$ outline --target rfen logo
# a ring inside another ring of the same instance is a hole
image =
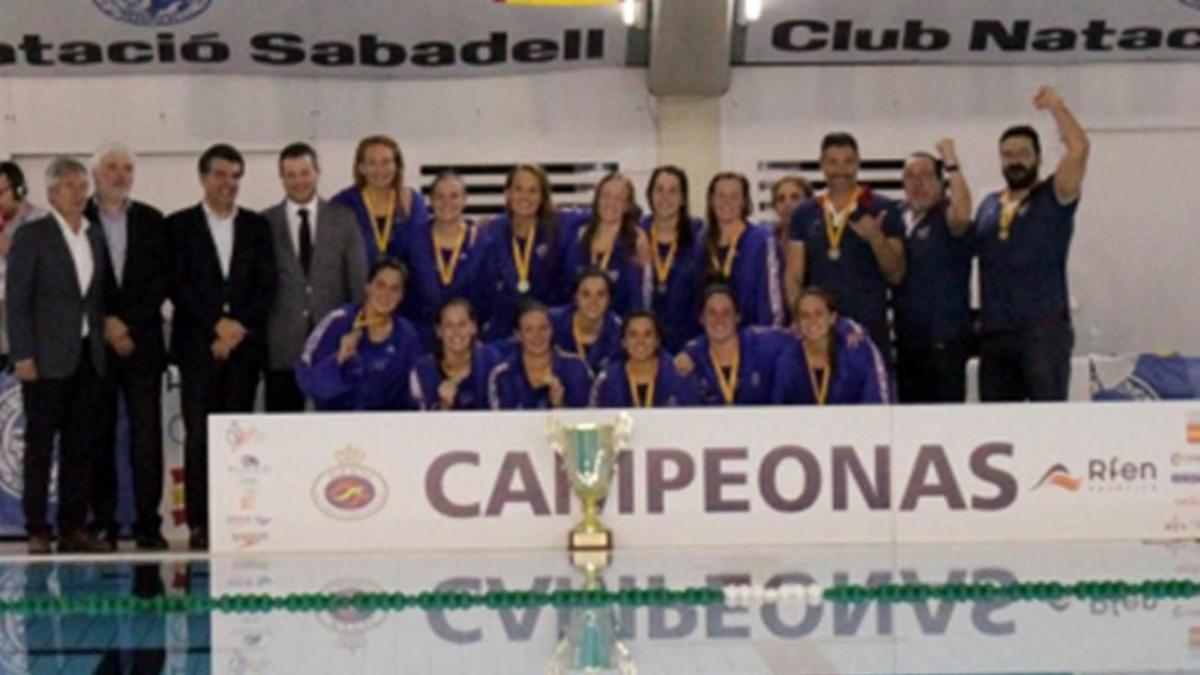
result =
[[[1047,485],[1057,487],[1065,490],[1069,492],[1076,492],[1081,488],[1083,483],[1082,479],[1071,476],[1070,473],[1063,464],[1055,464],[1047,470],[1034,486],[1032,490],[1037,490]]]

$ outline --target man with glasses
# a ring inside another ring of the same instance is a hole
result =
[[[897,380],[900,402],[905,403],[936,403],[965,401],[965,370],[970,326],[969,288],[972,258],[971,197],[968,185],[960,169],[953,140],[948,138],[936,143],[938,157],[926,152],[914,152],[906,161],[903,171],[905,200],[898,206],[905,230],[906,275],[893,290],[894,323],[897,340]]]

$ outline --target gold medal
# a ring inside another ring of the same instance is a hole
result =
[[[518,247],[517,238],[514,232],[511,243],[512,255],[518,278],[517,290],[523,294],[529,292],[531,286],[529,280],[531,266],[533,257],[534,243],[536,236],[536,231],[532,229],[526,239],[523,247]]]
[[[819,201],[823,212],[829,252],[828,256],[831,261],[836,261],[840,259],[840,251],[841,243],[846,231],[849,218],[856,208],[861,192],[861,188],[855,188],[846,207],[841,210],[836,209],[827,193],[820,196]]]

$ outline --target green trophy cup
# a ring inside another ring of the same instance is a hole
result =
[[[628,449],[633,420],[625,413],[620,413],[615,424],[596,424],[592,423],[564,425],[555,420],[550,421],[549,435],[551,446],[562,459],[571,484],[581,503],[583,515],[581,522],[572,529],[569,538],[569,550],[574,551],[604,551],[612,549],[612,533],[600,521],[598,515],[599,504],[608,493],[612,480],[615,463],[620,453]]]

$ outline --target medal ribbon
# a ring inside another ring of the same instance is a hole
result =
[[[1012,223],[1014,220],[1023,200],[1012,198],[1008,190],[1004,190],[1000,195],[1001,210],[999,222],[999,237],[1002,241],[1008,239]]]
[[[646,399],[644,403],[639,395],[637,383],[634,378],[629,365],[626,365],[626,371],[630,389],[631,399],[633,403],[633,407],[640,407],[649,408],[653,407],[655,388],[657,373],[657,364],[656,362],[655,371],[647,382]]]
[[[678,245],[677,239],[671,241],[665,258],[660,258],[659,249],[659,245],[667,243],[660,240],[657,234],[654,235],[654,245],[652,248],[653,259],[652,259],[655,276],[659,284],[666,284],[676,257]]]
[[[518,281],[528,286],[531,265],[533,257],[534,243],[536,236],[536,230],[531,230],[524,243],[523,250],[517,246],[517,238],[514,232],[511,244],[513,261],[518,275]]]
[[[583,334],[577,319],[577,314],[572,316],[572,334],[575,342],[577,354],[585,361],[587,361],[586,347],[583,338]],[[597,334],[596,341],[600,338]]]
[[[607,249],[598,253],[593,251],[591,254],[591,264],[596,267],[603,270],[607,270],[616,246],[616,238],[614,238]]]
[[[719,270],[725,279],[729,279],[731,276],[733,262],[737,252],[737,247],[741,237],[747,229],[744,225],[741,230],[733,238],[729,245],[724,261],[719,260],[715,253],[711,255],[711,263],[713,268]]]
[[[443,287],[450,287],[460,259],[460,255],[467,237],[467,228],[463,226],[450,252],[450,258],[448,262],[443,260],[443,249],[437,245],[435,236],[431,233],[434,243],[435,260],[439,277]]]
[[[394,192],[390,194],[386,209],[386,223],[382,230],[379,226],[377,217],[379,212],[369,198],[367,190],[363,189],[361,193],[369,214],[376,247],[380,256],[385,254],[392,235],[395,222],[396,196]]]
[[[841,210],[836,209],[827,193],[820,196],[819,201],[823,209],[826,233],[831,251],[839,251],[847,228],[848,219],[857,207],[861,189],[856,187],[846,207]]]
[[[811,385],[817,405],[821,406],[825,405],[827,400],[830,384],[831,367],[827,367],[822,370],[820,378],[817,377],[816,370],[812,364],[812,358],[806,348],[806,365]]]
[[[717,357],[714,351],[710,348],[709,354],[717,379],[719,388],[721,392],[726,405],[733,405],[738,384],[738,374],[740,363],[740,345],[738,350],[735,354],[731,364],[730,375],[727,379],[723,370],[718,363]]]

